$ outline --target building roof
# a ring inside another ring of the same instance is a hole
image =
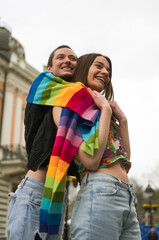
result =
[[[5,27],[1,27],[0,25],[0,55],[3,56],[9,63],[12,53],[15,52],[21,59],[25,60],[25,54],[23,46],[14,38],[12,37],[11,32]]]

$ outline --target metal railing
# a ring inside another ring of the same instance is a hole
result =
[[[1,160],[9,160],[20,159],[26,161],[27,161],[27,156],[25,147],[22,147],[22,146],[18,144],[13,144],[15,145],[10,145],[0,146],[0,148],[2,151],[2,155]]]

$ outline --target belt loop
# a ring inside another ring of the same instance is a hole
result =
[[[86,185],[88,182],[89,172],[88,174],[87,172],[86,181]]]
[[[28,177],[25,177],[21,182],[18,187],[19,188],[20,186],[21,190],[25,184],[26,180],[27,182]]]
[[[87,184],[88,183],[88,179],[89,173],[87,173],[84,177],[82,181],[83,184]]]
[[[116,179],[118,180],[118,186],[123,183],[122,182],[120,179]]]
[[[134,188],[133,184],[130,184],[129,186],[130,192],[131,190],[132,195],[134,195]]]

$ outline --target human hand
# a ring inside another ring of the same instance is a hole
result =
[[[127,119],[125,115],[121,109],[116,101],[109,101],[110,106],[115,116],[119,122],[120,123],[122,121],[127,121]]]
[[[101,110],[106,107],[112,112],[111,108],[109,104],[109,103],[105,97],[106,96],[104,96],[98,92],[94,90],[92,90],[89,88],[87,88],[88,91],[92,97],[94,101],[94,102],[97,106],[97,107],[101,109]]]

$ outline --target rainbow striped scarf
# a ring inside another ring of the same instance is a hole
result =
[[[81,82],[74,83],[70,83],[52,75],[50,72],[43,72],[35,79],[31,87],[27,98],[27,102],[37,104],[54,106],[58,106],[62,107],[62,111],[59,125],[54,145],[51,156],[46,178],[44,189],[43,197],[40,210],[40,232],[45,232],[51,235],[58,235],[60,225],[64,194],[67,177],[67,170],[74,156],[78,150],[81,143],[84,141],[82,148],[82,150],[93,156],[95,149],[98,149],[98,128],[100,112],[95,105],[91,96],[88,92],[86,87]]]

